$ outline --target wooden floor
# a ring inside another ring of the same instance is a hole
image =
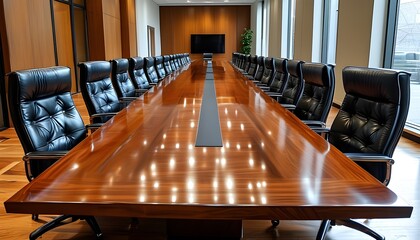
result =
[[[401,139],[394,154],[395,163],[389,188],[415,207],[411,219],[387,219],[361,220],[385,236],[387,240],[402,239],[416,240],[420,238],[420,214],[418,210],[420,206],[420,145],[405,139]],[[0,201],[3,202],[11,196],[28,182],[25,175],[22,159],[23,151],[13,128],[0,132]],[[272,239],[299,239],[303,240],[315,238],[320,221],[282,221],[279,227],[271,228],[271,222],[267,221],[244,221],[244,239],[257,239],[261,240]],[[99,218],[98,221],[106,239],[164,239],[162,222],[120,218]],[[30,215],[6,214],[3,204],[0,204],[0,239],[27,239],[30,232],[55,216],[41,215],[39,221],[32,221]],[[43,235],[41,239],[95,239],[86,222],[80,221],[59,227]],[[326,239],[372,239],[365,235],[350,229],[340,226],[332,227]],[[74,99],[78,109],[87,124],[88,116],[81,96],[77,94]],[[329,119],[329,124],[338,110],[333,109]]]

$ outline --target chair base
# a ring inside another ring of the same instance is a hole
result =
[[[63,222],[67,219],[71,218],[71,221],[67,223],[74,222],[78,220],[85,220],[89,225],[91,227],[95,234],[97,239],[102,239],[102,235],[103,235],[98,224],[97,223],[95,218],[91,216],[86,217],[69,215],[62,215],[43,225],[31,233],[29,237],[30,240],[34,240],[36,239],[48,231],[60,226],[67,224]]]
[[[364,233],[368,235],[377,240],[385,240],[385,237],[374,231],[374,230],[367,226],[361,223],[355,221],[351,219],[345,219],[343,220],[323,220],[321,223],[319,230],[317,234],[316,240],[324,240],[326,236],[327,232],[331,227],[332,226],[338,225],[342,225],[356,230]]]

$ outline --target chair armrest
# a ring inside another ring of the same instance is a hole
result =
[[[138,93],[142,94],[146,93],[149,89],[136,89],[136,93]]]
[[[90,123],[92,124],[87,124],[85,127],[89,130],[95,130],[99,128],[104,124],[102,123]]]
[[[394,164],[395,161],[391,158],[387,156],[378,154],[362,153],[345,153],[346,156],[356,162],[380,162],[387,163],[391,165]]]
[[[66,155],[68,151],[40,151],[36,152],[28,152],[23,158],[24,161],[35,160],[57,160]]]
[[[321,121],[311,120],[302,120],[302,122],[312,128],[312,127],[315,128],[326,128],[326,124],[325,123]]]
[[[283,95],[281,93],[271,92],[265,92],[268,96],[273,97],[280,97]]]
[[[138,98],[136,97],[123,97],[119,98],[120,101],[125,102],[130,102]]]
[[[292,112],[295,110],[296,106],[297,105],[289,104],[281,104],[281,106],[282,106],[288,110]]]

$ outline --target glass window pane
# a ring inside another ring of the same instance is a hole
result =
[[[411,73],[411,83],[410,108],[407,120],[407,126],[409,126],[420,129],[420,0],[400,0],[399,13],[395,49],[392,67],[393,68],[407,71]]]

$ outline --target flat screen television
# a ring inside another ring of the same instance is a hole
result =
[[[191,53],[225,53],[225,34],[191,34]]]

